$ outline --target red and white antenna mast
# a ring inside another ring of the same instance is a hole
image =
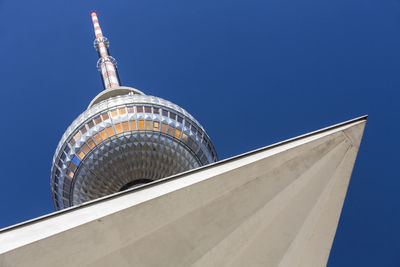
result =
[[[117,63],[115,59],[109,55],[109,42],[107,38],[103,36],[98,20],[97,14],[94,10],[90,14],[93,22],[94,30],[96,38],[94,41],[94,46],[99,54],[99,59],[97,63],[97,67],[101,75],[103,83],[104,89],[107,89],[120,86],[120,82],[117,70]]]

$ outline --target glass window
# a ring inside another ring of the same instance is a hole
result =
[[[109,136],[111,137],[111,136],[115,135],[115,134],[114,130],[112,126],[108,126],[110,127],[107,127],[107,131]]]
[[[197,133],[197,131],[196,126],[195,128],[192,124],[192,129],[191,130],[195,136]]]
[[[155,114],[159,114],[159,108],[157,107],[153,107],[153,113]]]
[[[202,143],[206,146],[207,145],[207,141],[205,135],[203,139],[202,138]]]
[[[118,111],[120,115],[122,115],[126,114],[126,110],[124,106],[123,108],[119,108]]]
[[[94,122],[92,121],[91,120],[88,124],[88,128],[91,129],[93,126],[94,128]]]
[[[58,176],[60,175],[60,171],[57,169],[56,168],[55,175]]]
[[[122,125],[120,124],[116,124],[114,125],[115,127],[116,133],[118,134],[122,132],[123,132],[122,127]]]
[[[85,134],[87,131],[85,125],[80,129],[81,134]]]
[[[131,130],[137,130],[136,121],[131,121],[129,122],[130,124]]]
[[[65,159],[66,155],[65,153],[62,153],[60,159],[63,160]]]
[[[167,125],[163,123],[162,126],[161,131],[165,133],[167,133]]]
[[[192,148],[193,141],[191,137],[188,137],[186,141],[186,142],[190,148],[191,146]]]
[[[146,130],[152,130],[152,125],[153,125],[152,121],[146,121]]]
[[[151,111],[151,107],[147,106],[145,106],[145,113],[153,113]]]
[[[176,129],[175,134],[175,138],[179,139],[181,132],[179,129]]]
[[[95,147],[95,144],[91,138],[87,141],[88,146],[92,149]]]
[[[169,117],[174,120],[176,120],[176,114],[172,112],[170,112],[170,116]]]
[[[117,110],[115,109],[111,111],[111,116],[114,117],[118,116]]]
[[[79,166],[80,162],[79,158],[75,156],[74,157],[71,162],[70,164],[70,168],[72,163],[76,165],[77,166]]]
[[[101,115],[103,120],[104,121],[109,119],[109,116],[107,112],[106,112]]]
[[[168,129],[168,134],[172,136],[174,136],[175,130],[175,128],[171,126],[169,126]]]
[[[97,135],[94,135],[94,138],[97,144],[99,144],[102,140],[99,134],[95,134]]]
[[[84,154],[80,149],[77,153],[78,157],[82,160],[83,160],[85,156],[85,152]]]
[[[69,144],[72,148],[75,143],[75,140],[73,138],[69,141]]]
[[[183,133],[181,139],[184,141],[186,141],[188,137],[185,133]]]
[[[128,132],[129,130],[129,126],[128,122],[124,122],[122,123],[123,131]]]
[[[133,106],[129,106],[128,109],[128,113],[134,113],[134,107]]]
[[[168,111],[163,109],[162,111],[162,115],[166,117],[168,117]]]
[[[69,176],[71,178],[73,178],[74,174],[72,171],[69,171],[68,177]]]
[[[139,113],[143,113],[143,106],[137,106],[137,112]]]
[[[191,128],[191,124],[186,120],[185,121],[185,127],[186,127],[190,129]]]
[[[73,172],[75,172],[75,171],[77,168],[76,164],[74,164],[74,161],[80,162],[78,158],[76,157],[74,157],[73,161],[71,161],[69,165],[69,169]],[[79,165],[78,163],[77,165]]]
[[[88,145],[86,144],[84,144],[81,148],[81,149],[86,155],[90,150],[90,149]]]
[[[160,131],[159,124],[159,122],[154,122],[154,130],[156,131]]]
[[[102,139],[105,140],[109,137],[108,136],[105,129],[103,129],[100,133]]]
[[[64,150],[64,151],[67,155],[68,153],[70,150],[70,149],[67,145]]]
[[[144,130],[144,120],[140,120],[138,121],[139,129],[140,130]]]
[[[57,165],[59,168],[62,168],[63,164],[64,163],[60,160]]]
[[[81,136],[81,133],[79,132],[75,134],[74,139],[76,141],[78,141]]]
[[[182,117],[178,115],[178,119],[177,119],[179,123],[182,123],[183,122],[183,118]]]
[[[94,120],[95,124],[100,124],[101,123],[101,119],[100,116],[97,116]]]

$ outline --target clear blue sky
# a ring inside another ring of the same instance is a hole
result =
[[[103,88],[96,67],[97,55],[91,44],[94,38],[89,11],[93,9],[98,10],[103,32],[111,41],[111,53],[118,60],[119,72],[123,84],[137,88],[148,94],[162,97],[183,106],[202,123],[213,141],[221,159],[235,155],[368,113],[369,118],[343,210],[328,266],[400,266],[400,214],[398,206],[400,202],[399,156],[400,18],[400,0],[239,0],[214,0],[192,1],[185,0],[89,1],[22,1],[0,0],[0,46],[1,50],[0,83],[2,109],[0,139],[2,143],[0,157],[0,228],[39,216],[53,211],[50,193],[50,171],[53,154],[60,138],[71,122],[85,109],[92,98]]]

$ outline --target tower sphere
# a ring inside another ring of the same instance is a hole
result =
[[[96,96],[89,106],[68,128],[62,137],[57,147],[53,160],[51,176],[51,186],[54,205],[57,210],[75,205],[178,173],[217,161],[216,152],[208,136],[202,126],[186,111],[177,105],[158,97],[146,95],[138,90],[132,88],[120,86],[108,89]]]
[[[93,99],[86,110],[70,125],[62,137],[57,147],[53,160],[51,175],[51,188],[54,205],[57,210],[75,205],[178,173],[211,163],[217,160],[216,152],[208,136],[201,125],[187,112],[179,106],[158,97],[146,95],[137,89],[121,86],[117,69],[117,61],[109,54],[109,41],[102,33],[96,12],[92,10],[90,14],[92,21],[96,38],[94,42],[99,57],[97,68],[101,75],[104,90]]]

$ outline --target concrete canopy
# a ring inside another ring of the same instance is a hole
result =
[[[366,116],[355,119],[222,161],[91,202],[1,230],[0,235],[0,266],[301,266],[305,267],[326,265],[353,167],[366,123]]]

